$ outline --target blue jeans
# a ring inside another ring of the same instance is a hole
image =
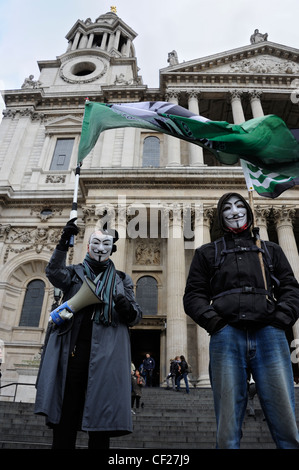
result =
[[[176,379],[177,390],[180,390],[180,382],[183,378],[186,386],[186,392],[189,393],[189,385],[187,375],[188,377],[188,372],[186,372],[182,374]]]
[[[247,404],[247,375],[250,370],[256,383],[257,393],[274,442],[279,449],[292,449],[299,448],[299,438],[295,415],[294,382],[289,348],[284,331],[268,326],[256,331],[239,330],[228,325],[210,337],[210,377],[213,393],[217,427],[216,447],[224,449],[239,449],[242,434],[241,430]]]

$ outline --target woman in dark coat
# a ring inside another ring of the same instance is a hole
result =
[[[63,302],[71,299],[79,290],[86,276],[95,282],[97,295],[103,299],[103,303],[89,305],[74,313],[63,314],[68,310],[64,310],[59,314],[51,313],[51,322],[42,356],[37,385],[35,413],[45,415],[47,423],[53,428],[53,449],[75,448],[77,430],[89,431],[89,448],[108,448],[110,437],[122,435],[132,432],[131,403],[131,356],[128,326],[133,326],[141,320],[142,313],[134,297],[132,280],[128,275],[115,269],[109,255],[116,249],[114,242],[118,240],[106,231],[98,231],[91,235],[87,254],[82,264],[66,266],[66,256],[70,237],[78,229],[71,220],[65,228],[60,242],[56,248],[46,269],[46,274],[53,285],[61,289],[64,294]]]

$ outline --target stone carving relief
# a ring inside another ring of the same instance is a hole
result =
[[[34,250],[38,254],[45,250],[52,251],[60,239],[62,228],[34,227],[35,228],[10,227],[0,227],[0,237],[7,236],[5,241],[7,245],[4,256],[4,264],[7,262],[10,254],[20,254],[30,250]],[[83,238],[83,234],[84,230],[80,230],[78,237]],[[70,256],[72,256],[72,248],[70,251]]]
[[[41,206],[30,210],[32,211],[29,213],[32,215],[33,215],[41,220],[41,222],[44,222],[51,218],[55,216],[58,216],[62,214],[62,209],[54,208],[45,208],[45,206]]]
[[[114,85],[119,86],[126,86],[136,84],[136,80],[132,79],[127,80],[125,79],[125,75],[122,73],[118,74],[120,75],[116,75],[114,82]]]
[[[4,109],[2,112],[4,118],[9,118],[14,119],[20,117],[30,117],[32,121],[36,120],[35,121],[39,120],[42,122],[44,121],[45,115],[42,113],[35,112],[33,109],[29,108],[18,108],[13,110],[9,109]]]
[[[11,227],[11,225],[9,224],[5,224],[7,225],[0,224],[0,240],[1,242],[5,241],[7,234],[9,234]]]
[[[267,73],[276,74],[294,74],[299,73],[299,64],[293,61],[285,60],[280,57],[276,57],[264,54],[257,57],[244,59],[229,63],[213,67],[209,69],[209,73],[215,73],[235,74],[239,73],[246,74],[269,74]]]
[[[45,183],[65,183],[66,175],[47,175]]]
[[[6,263],[8,259],[9,253],[19,254],[32,249],[37,253],[41,253],[45,248],[51,250],[53,247],[50,245],[58,243],[61,233],[61,229],[50,229],[38,227],[36,228],[12,228],[8,237],[6,241],[8,244],[5,254],[4,259],[4,263]]]
[[[264,73],[291,74],[299,72],[299,65],[292,61],[286,61],[280,58],[263,55],[256,58],[250,59],[246,59],[230,64],[230,71],[238,73]]]
[[[151,239],[141,239],[136,241],[135,257],[135,261],[137,265],[156,265],[156,266],[161,264],[161,257],[160,244],[159,240]]]

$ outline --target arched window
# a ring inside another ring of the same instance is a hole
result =
[[[143,146],[143,167],[159,167],[160,165],[160,139],[156,137],[147,137],[144,139]]]
[[[20,319],[19,326],[34,327],[38,327],[40,319],[42,304],[43,304],[45,285],[42,280],[34,280],[29,283],[27,287],[23,305]]]
[[[156,315],[158,308],[158,290],[157,283],[156,279],[151,276],[143,276],[137,281],[136,292],[136,299],[141,308],[143,315]]]

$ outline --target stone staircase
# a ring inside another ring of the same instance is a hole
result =
[[[143,389],[142,401],[145,407],[138,409],[133,416],[134,432],[129,435],[111,439],[111,449],[215,449],[215,433],[216,429],[211,388],[191,389],[190,394],[186,394],[183,389],[179,392],[156,387]],[[51,449],[52,432],[45,425],[44,417],[34,415],[33,410],[34,405],[30,403],[0,401],[0,449]],[[254,400],[256,414],[255,418],[246,415],[243,426],[242,449],[271,449],[275,448],[266,423],[263,418],[258,399]],[[87,433],[79,432],[76,446],[83,449],[87,447]],[[297,401],[299,402],[299,389],[296,388]]]

